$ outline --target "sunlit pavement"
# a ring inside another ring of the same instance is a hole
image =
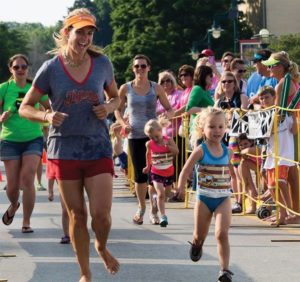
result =
[[[108,246],[112,253],[119,259],[121,266],[119,273],[114,276],[108,274],[93,248],[93,236],[91,231],[91,267],[93,275],[93,281],[117,281],[144,282],[181,281],[190,282],[201,281],[205,282],[216,281],[219,270],[216,243],[214,236],[214,222],[211,228],[203,249],[204,253],[202,259],[197,264],[191,261],[188,254],[189,246],[187,241],[192,240],[193,224],[193,208],[184,209],[182,203],[167,203],[167,212],[169,223],[168,227],[153,226],[149,223],[148,210],[145,216],[143,225],[137,226],[132,223],[132,218],[137,208],[136,200],[130,192],[123,177],[121,175],[114,180],[114,194],[112,214],[112,228],[109,239]],[[7,227],[0,223],[0,281],[7,279],[12,282],[32,281],[36,282],[55,281],[71,282],[78,281],[79,271],[71,245],[62,245],[58,243],[62,236],[61,221],[61,210],[56,187],[54,203],[47,200],[47,192],[37,192],[36,204],[32,219],[33,234],[21,234],[22,206],[18,211],[12,224]],[[230,232],[231,252],[231,269],[234,273],[233,281],[265,281],[280,282],[284,281],[299,282],[300,240],[299,224],[280,228],[273,228],[262,222],[254,216],[250,217],[234,216]],[[1,217],[9,205],[3,187],[5,182],[0,183],[0,211]]]

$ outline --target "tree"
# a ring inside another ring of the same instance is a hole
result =
[[[122,82],[130,79],[132,75],[130,64],[134,55],[138,53],[143,53],[149,56],[152,61],[152,71],[149,78],[156,80],[158,71],[164,69],[171,69],[176,72],[181,64],[194,64],[189,54],[192,46],[193,42],[204,38],[213,21],[214,15],[222,13],[228,10],[231,0],[176,0],[172,1],[164,0],[109,0],[111,7],[111,23],[114,32],[113,37],[113,42],[109,47],[108,52],[115,66],[117,81]],[[232,46],[233,39],[230,32],[225,32],[218,41],[212,41],[219,55],[218,46],[222,45],[222,50],[232,49],[226,46]],[[231,20],[222,22],[222,27],[227,30],[230,30]]]
[[[1,53],[0,60],[0,81],[2,82],[8,79],[10,75],[10,73],[7,66],[7,62],[10,57],[15,54],[20,53],[24,53],[26,54],[28,50],[26,46],[27,42],[26,37],[20,31],[16,30],[12,30],[10,29],[8,24],[6,23],[0,23],[0,55]]]
[[[297,34],[291,34],[283,35],[273,41],[269,47],[273,52],[286,51],[289,55],[290,59],[295,62],[299,65],[300,63],[300,35],[299,33]]]

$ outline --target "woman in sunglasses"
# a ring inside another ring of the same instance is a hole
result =
[[[13,221],[16,212],[20,205],[19,198],[21,187],[23,191],[23,196],[22,200],[23,206],[23,214],[22,233],[32,233],[33,231],[30,226],[30,218],[34,207],[35,199],[34,179],[42,155],[43,145],[43,133],[39,123],[32,122],[19,116],[19,107],[25,95],[31,86],[31,81],[28,77],[28,68],[29,62],[27,57],[22,54],[16,54],[9,59],[8,64],[9,70],[12,76],[8,81],[0,85],[0,104],[2,108],[2,114],[0,118],[2,125],[0,148],[0,153],[1,159],[4,163],[7,177],[7,187],[6,192],[10,205],[2,217],[2,222],[6,225],[10,225]],[[38,102],[42,104],[48,104],[48,97],[43,95],[34,107],[39,107]]]
[[[148,79],[148,74],[151,68],[151,64],[150,60],[146,55],[138,54],[133,59],[132,68],[135,78],[131,81],[122,85],[119,91],[119,96],[121,100],[120,106],[115,112],[116,117],[128,135],[130,153],[134,169],[135,185],[135,189],[139,204],[139,208],[133,218],[133,223],[139,225],[143,224],[143,217],[145,213],[146,205],[147,183],[148,175],[143,173],[143,168],[146,167],[146,148],[145,144],[149,139],[144,132],[144,127],[147,121],[156,118],[156,104],[158,99],[166,111],[165,115],[168,118],[173,118],[174,112],[169,102],[162,86]],[[127,102],[127,107],[128,123],[124,120],[123,116],[126,100]]]
[[[234,74],[231,72],[226,71],[221,75],[220,84],[221,94],[219,99],[215,102],[215,106],[223,109],[224,110],[228,110],[236,108],[239,109],[247,109],[248,105],[248,98],[245,94],[241,93],[237,80]],[[238,213],[242,212],[242,206],[241,185],[240,178],[238,172],[238,167],[241,160],[239,152],[238,147],[237,141],[235,137],[230,137],[228,141],[228,136],[226,136],[225,143],[228,143],[228,147],[233,151],[233,156],[230,163],[234,166],[234,170],[235,174],[231,176],[232,186],[234,193],[240,193],[236,195],[236,201],[233,206],[232,211],[234,213]],[[228,118],[230,121],[231,115],[229,114]]]
[[[244,78],[245,74],[247,71],[245,67],[245,63],[244,60],[238,58],[234,58],[230,65],[230,70],[235,76],[237,80],[240,90],[243,94],[246,94],[247,92],[247,82]]]

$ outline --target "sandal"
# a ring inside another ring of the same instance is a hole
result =
[[[71,240],[70,242],[70,237],[66,235],[62,237],[60,243],[61,244],[70,244]]]
[[[20,205],[20,202],[18,202],[17,208],[14,213],[13,215],[9,215],[8,211],[12,205],[10,205],[8,209],[6,211],[2,217],[2,222],[6,225],[10,225],[13,221],[15,214],[18,209]]]
[[[190,257],[193,262],[196,262],[200,260],[202,256],[202,250],[203,242],[200,244],[195,244],[194,242],[192,243],[189,241],[187,242],[191,245],[189,253]]]
[[[23,226],[22,229],[22,233],[32,233],[35,231],[29,226]]]
[[[139,208],[136,213],[133,219],[133,223],[138,225],[142,225],[143,223],[143,217],[145,213],[145,209],[143,210]]]
[[[160,223],[159,223],[161,227],[167,227],[168,223],[168,220],[166,215],[165,215],[160,218]]]
[[[150,213],[149,219],[150,217],[150,222],[152,225],[156,225],[160,224],[160,222],[159,218],[157,214]]]

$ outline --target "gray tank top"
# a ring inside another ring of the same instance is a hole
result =
[[[128,88],[127,99],[127,109],[129,117],[129,124],[131,125],[132,129],[131,133],[128,136],[129,139],[141,139],[147,137],[144,132],[144,127],[147,121],[151,119],[156,118],[156,110],[157,96],[155,90],[156,83],[151,81],[150,82],[150,88],[149,92],[142,96],[135,93],[132,85],[132,81],[127,83]]]

